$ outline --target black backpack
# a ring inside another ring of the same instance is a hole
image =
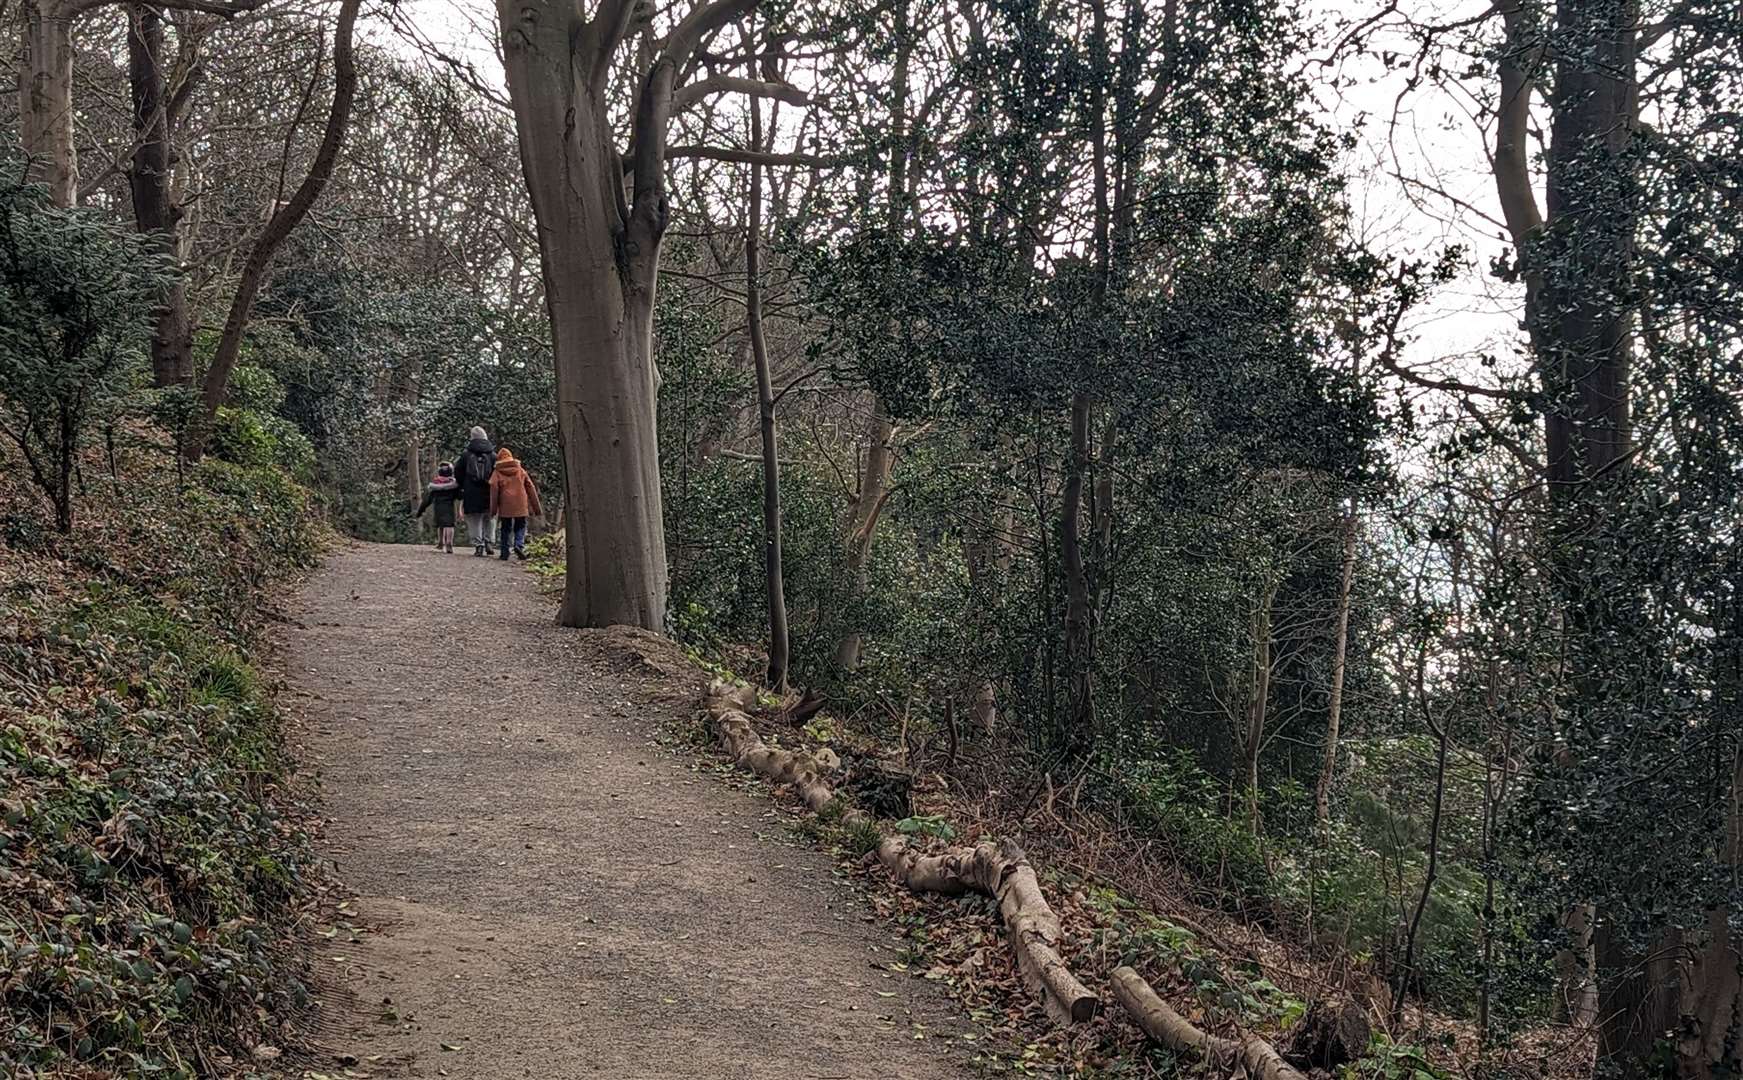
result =
[[[467,477],[475,485],[488,484],[491,472],[491,464],[489,454],[484,451],[468,451],[467,456]]]

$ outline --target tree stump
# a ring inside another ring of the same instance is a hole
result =
[[[1285,1056],[1297,1066],[1333,1070],[1358,1059],[1367,1049],[1371,1036],[1371,1028],[1365,1010],[1353,1001],[1338,1002],[1323,1000],[1314,1002],[1290,1035]]]
[[[855,804],[878,818],[900,821],[912,815],[911,795],[915,777],[910,771],[869,756],[853,755],[844,764],[844,773],[838,786],[852,794]]]

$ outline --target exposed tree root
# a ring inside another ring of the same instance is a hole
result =
[[[755,690],[749,687],[737,688],[716,680],[710,687],[706,699],[716,736],[722,747],[738,765],[774,783],[793,785],[809,810],[819,813],[834,800],[835,794],[822,776],[840,764],[834,754],[826,749],[813,754],[796,753],[768,746],[757,732],[746,711],[755,704]]]
[[[954,848],[930,856],[912,848],[903,836],[885,836],[877,855],[894,880],[913,891],[958,896],[972,891],[992,897],[997,903],[1024,980],[1055,1021],[1063,1025],[1087,1021],[1096,1015],[1101,1001],[1070,970],[1057,951],[1064,934],[1060,921],[1045,899],[1034,870],[1020,846],[1008,840]],[[1199,1057],[1218,1069],[1239,1070],[1249,1080],[1306,1080],[1268,1041],[1252,1036],[1232,1040],[1203,1032],[1175,1011],[1130,967],[1119,967],[1111,975],[1113,993],[1129,1015],[1152,1038],[1174,1051]],[[720,744],[738,765],[773,782],[794,785],[812,812],[824,810],[837,797],[822,777],[840,764],[828,749],[807,755],[770,747],[761,739],[747,712],[755,706],[755,689],[716,681],[708,689],[705,702]],[[848,823],[874,820],[855,809],[843,817]]]
[[[902,837],[887,837],[879,847],[879,858],[894,878],[911,890],[959,895],[972,890],[995,898],[1012,942],[1018,965],[1032,993],[1041,998],[1051,1017],[1063,1025],[1092,1019],[1099,1007],[1099,998],[1074,976],[1056,950],[1063,934],[1059,920],[1045,900],[1035,874],[1022,849],[1013,842],[984,842],[972,848],[954,848],[937,855],[923,855],[911,849]]]
[[[995,898],[1012,942],[1018,965],[1032,993],[1039,997],[1054,1020],[1065,1025],[1090,1019],[1099,1008],[1099,998],[1073,975],[1056,950],[1063,934],[1059,920],[1045,900],[1035,874],[1020,846],[1010,842],[952,849],[931,857],[910,850],[903,838],[890,836],[880,844],[879,857],[895,879],[912,890],[958,895],[972,890]],[[755,689],[717,681],[710,685],[705,702],[720,744],[738,765],[773,782],[793,784],[813,813],[832,803],[836,795],[821,776],[838,764],[827,750],[814,754],[800,754],[769,747],[759,736],[747,712],[755,703]],[[851,809],[842,819],[848,824],[873,820],[861,811]]]
[[[1242,1069],[1249,1080],[1305,1080],[1304,1075],[1285,1061],[1270,1043],[1252,1036],[1237,1040],[1210,1035],[1193,1025],[1162,1000],[1133,968],[1121,966],[1112,973],[1111,980],[1115,995],[1127,1012],[1150,1037],[1174,1051],[1203,1058],[1218,1070]]]

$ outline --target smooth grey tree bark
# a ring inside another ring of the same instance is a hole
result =
[[[745,92],[803,102],[792,88],[751,79],[714,76],[685,85],[697,48],[716,31],[755,8],[755,0],[710,0],[684,13],[657,44],[650,42],[632,62],[620,63],[618,53],[631,36],[651,26],[652,8],[635,0],[604,0],[589,19],[577,4],[555,0],[499,0],[498,11],[507,79],[520,137],[522,166],[539,230],[546,307],[552,326],[560,441],[565,463],[566,582],[558,622],[567,626],[630,625],[658,631],[664,624],[668,582],[657,432],[657,379],[652,352],[652,323],[661,244],[670,216],[665,174],[670,120],[676,111],[715,92]],[[621,154],[613,144],[612,104],[627,97],[632,103],[631,145]],[[628,70],[629,87],[612,87],[613,73]],[[753,150],[741,160],[764,159]]]

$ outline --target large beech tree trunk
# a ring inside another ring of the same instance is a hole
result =
[[[716,0],[693,9],[674,24],[656,55],[651,48],[634,65],[632,145],[623,158],[613,148],[611,78],[618,48],[647,9],[631,0],[602,0],[589,20],[577,5],[553,0],[498,0],[507,81],[517,121],[523,171],[539,228],[546,306],[552,325],[560,440],[565,460],[566,585],[558,621],[567,626],[633,625],[657,631],[663,627],[668,586],[656,420],[657,377],[652,358],[652,324],[660,245],[670,217],[664,175],[668,126],[678,101],[675,87],[702,38],[754,8],[754,0]],[[749,80],[714,77],[685,88],[687,92],[767,89]]]
[[[657,383],[652,357],[652,318],[659,246],[666,224],[664,201],[624,215],[620,160],[610,144],[609,100],[586,80],[571,56],[572,21],[559,17],[559,5],[503,9],[506,70],[518,122],[523,170],[539,226],[546,305],[552,328],[560,441],[565,463],[566,586],[558,621],[567,626],[631,625],[658,631],[663,627],[667,580],[656,422]]]
[[[137,141],[128,177],[137,231],[155,237],[162,251],[179,263],[182,255],[179,228],[181,212],[173,196],[172,106],[166,95],[164,19],[159,11],[142,3],[130,6],[129,73]],[[192,320],[185,281],[179,275],[167,290],[154,327],[151,348],[154,385],[162,387],[186,384],[193,378],[192,345]]]

